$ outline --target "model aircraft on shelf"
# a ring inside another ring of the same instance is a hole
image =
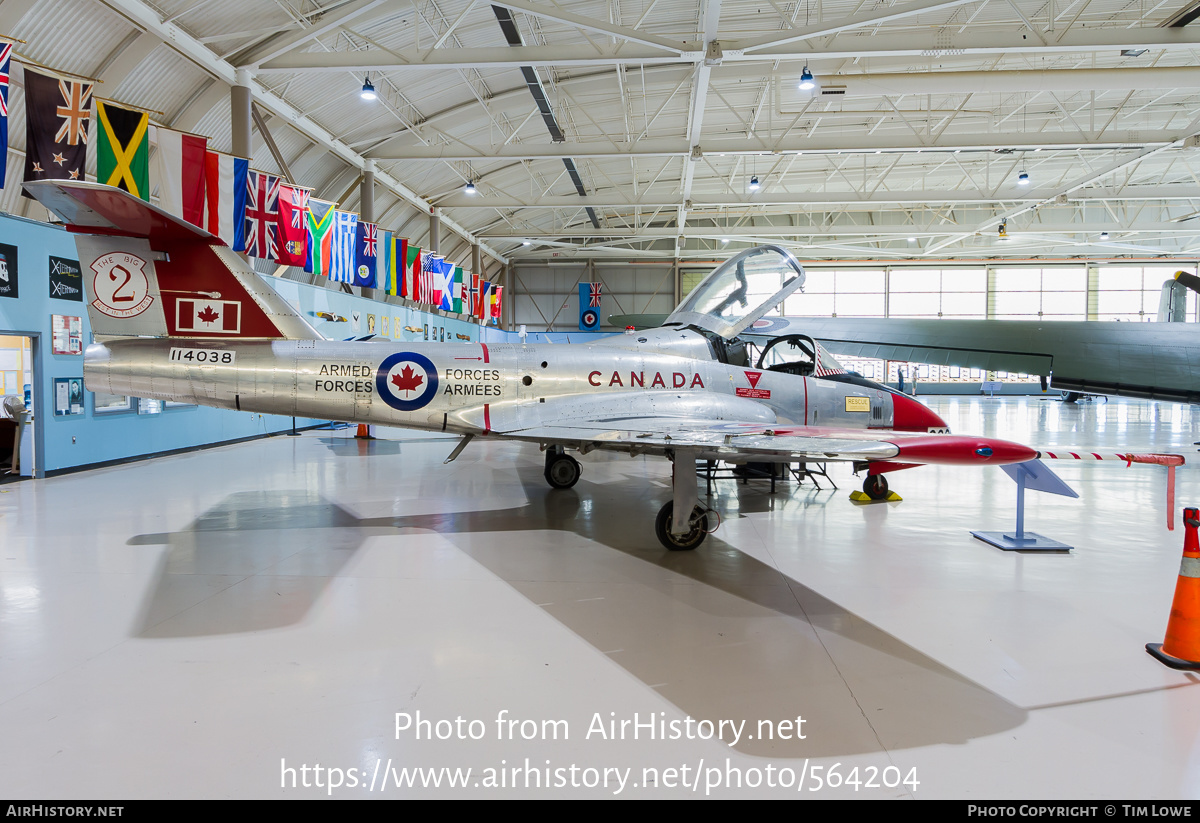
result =
[[[804,270],[791,254],[777,246],[756,247],[734,257],[707,276],[659,328],[573,345],[394,343],[388,351],[377,342],[325,340],[240,257],[215,237],[119,189],[83,182],[39,181],[25,189],[62,219],[76,240],[88,292],[90,324],[99,341],[85,351],[84,380],[91,391],[188,402],[231,409],[455,433],[462,438],[446,461],[453,460],[476,437],[534,442],[546,450],[544,477],[553,488],[573,487],[582,469],[569,450],[583,455],[597,449],[665,457],[674,463],[672,497],[657,514],[656,535],[669,550],[695,549],[709,532],[709,510],[697,498],[697,460],[776,463],[848,461],[868,471],[863,490],[875,500],[887,497],[886,472],[924,464],[1005,465],[1037,458],[1033,448],[991,438],[949,434],[944,420],[916,400],[843,370],[805,335],[784,335],[770,342],[753,364],[741,335],[804,283]]]

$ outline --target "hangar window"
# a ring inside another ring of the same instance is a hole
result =
[[[909,317],[914,318],[933,317],[986,318],[987,304],[987,273],[984,267],[972,268],[924,269],[895,268],[890,272],[888,309],[890,317]]]
[[[1028,267],[997,267],[994,271],[994,311],[992,315],[995,319],[1028,320],[1085,320],[1087,316],[1087,266],[1059,266],[1042,268]]]
[[[1106,265],[1097,267],[1096,320],[1146,322],[1156,320],[1163,283],[1172,280],[1176,271],[1187,270],[1194,274],[1194,268],[1176,265],[1163,266],[1120,266]],[[1196,320],[1196,295],[1188,293],[1188,320]]]

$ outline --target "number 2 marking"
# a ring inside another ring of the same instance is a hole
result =
[[[121,289],[125,287],[131,279],[131,273],[123,267],[118,265],[113,267],[109,274],[110,280],[115,281],[117,278],[117,271],[121,272],[125,278],[122,282],[114,291],[111,298],[112,302],[131,302],[135,300],[134,294],[124,295],[120,294]]]

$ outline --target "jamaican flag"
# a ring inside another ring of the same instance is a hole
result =
[[[148,129],[149,117],[147,113],[128,110],[112,104],[97,101],[97,113],[101,132],[97,147],[97,178],[99,182],[125,190],[136,196],[148,201],[150,196],[148,162]]]

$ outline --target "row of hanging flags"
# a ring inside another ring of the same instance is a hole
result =
[[[233,250],[328,277],[332,281],[381,290],[436,309],[498,322],[503,288],[438,255],[312,195],[310,189],[284,181],[281,177],[250,169],[248,160],[209,149],[206,138],[149,124],[149,114],[96,99],[95,103],[99,134],[96,140],[97,180],[150,201],[150,146],[156,146],[154,169],[161,208],[221,238]],[[25,68],[27,134],[24,182],[46,179],[83,179],[93,99],[93,83],[63,79]],[[7,153],[9,77],[12,44],[0,42],[0,157]],[[0,190],[5,186],[5,165],[0,162]]]

